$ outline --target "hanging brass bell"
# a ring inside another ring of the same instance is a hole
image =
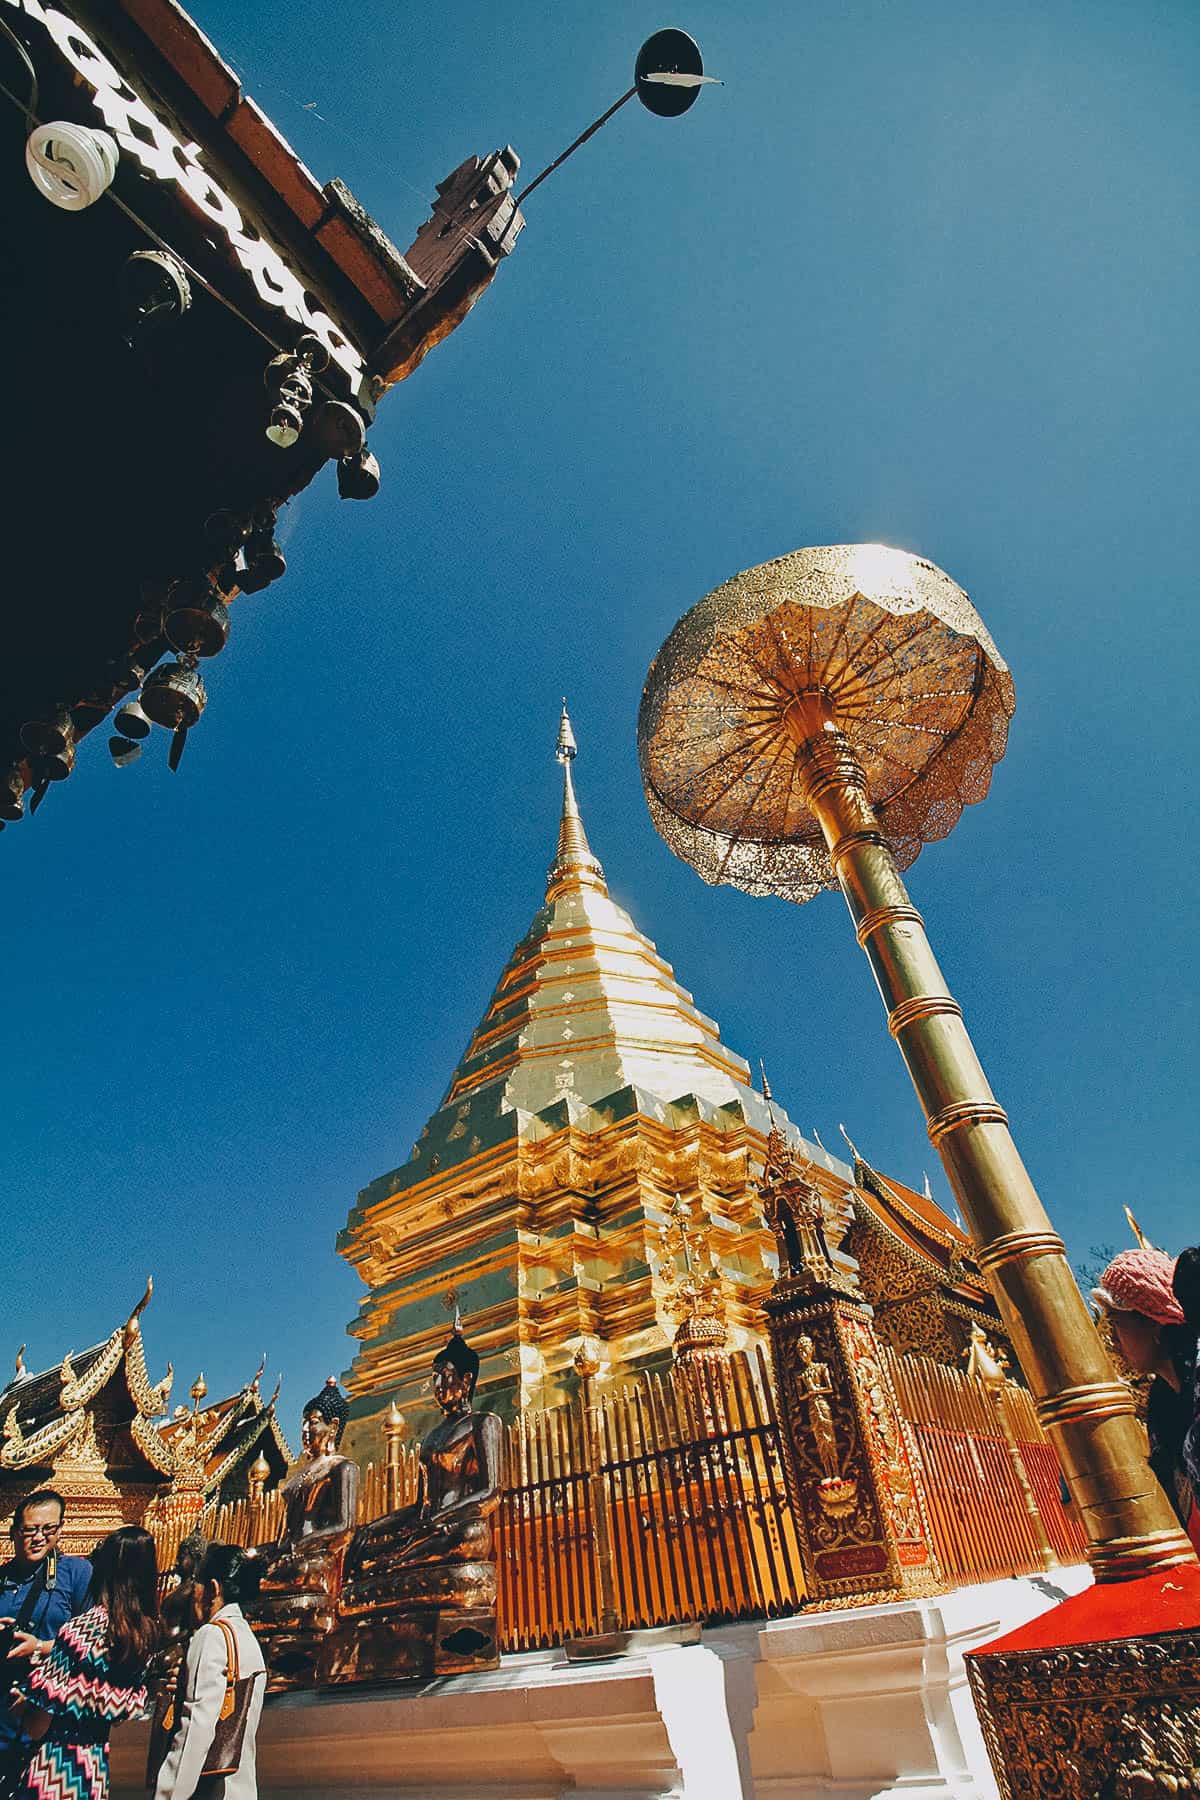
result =
[[[378,494],[381,483],[381,471],[377,458],[365,447],[358,452],[344,457],[338,462],[337,477],[338,492],[341,498],[355,500],[370,500]]]
[[[141,757],[142,745],[122,736],[111,736],[108,741],[108,747],[111,758],[116,767],[121,768],[129,766]]]
[[[158,665],[147,677],[141,692],[141,707],[150,722],[172,730],[192,727],[197,723],[206,705],[207,697],[203,682],[197,670],[184,661]]]
[[[119,275],[118,288],[122,313],[129,328],[125,341],[131,349],[138,348],[144,339],[182,318],[191,305],[191,290],[184,267],[172,254],[158,250],[139,250],[129,256]]]
[[[274,403],[266,430],[267,439],[281,449],[291,448],[298,440],[304,428],[304,420],[312,401],[313,376],[328,366],[329,355],[324,345],[313,334],[305,334],[299,340],[294,354],[283,353],[270,360],[264,372],[264,384]]]
[[[20,820],[24,815],[24,781],[19,769],[14,766],[0,772],[0,820],[11,821]]]
[[[168,640],[177,651],[208,657],[216,655],[225,647],[229,633],[229,610],[207,577],[201,576],[182,580],[177,583],[168,602],[165,630]]]
[[[315,451],[326,458],[343,457],[356,455],[364,449],[366,441],[365,428],[361,414],[351,405],[340,401],[325,401],[313,409],[307,429],[307,440]]]
[[[151,723],[136,697],[125,701],[114,716],[114,728],[127,739],[142,739],[150,734]]]
[[[40,787],[49,782],[55,782],[66,779],[72,772],[75,762],[75,746],[73,738],[64,743],[56,750],[50,753],[30,757],[30,768],[35,787]]]
[[[31,720],[22,725],[20,735],[22,745],[32,755],[54,756],[74,744],[74,734],[69,711],[65,706],[51,709],[43,719]]]
[[[219,553],[232,556],[240,545],[244,543],[252,525],[253,519],[249,514],[236,513],[229,509],[221,508],[209,515],[204,522],[205,536]]]
[[[244,552],[246,567],[238,576],[238,584],[243,593],[255,593],[263,590],[286,572],[286,560],[279,545],[273,536],[272,527],[268,524],[265,528],[256,530],[249,539]]]

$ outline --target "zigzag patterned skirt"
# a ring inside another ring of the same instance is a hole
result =
[[[108,1800],[109,1774],[108,1743],[81,1743],[44,1741],[37,1749],[26,1771],[24,1794],[32,1800]]]

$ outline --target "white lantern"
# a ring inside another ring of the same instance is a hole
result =
[[[113,182],[119,158],[118,144],[109,133],[62,121],[40,125],[29,136],[26,147],[26,164],[35,186],[42,195],[59,208],[74,211],[82,210],[96,201]]]

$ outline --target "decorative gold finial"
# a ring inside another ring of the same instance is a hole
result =
[[[568,888],[583,886],[607,891],[602,867],[592,852],[586,836],[573,785],[572,767],[578,748],[564,698],[555,753],[563,769],[564,791],[556,859],[548,875],[547,901]]]
[[[838,1129],[851,1154],[856,1182],[858,1181],[858,1169],[870,1170],[870,1166],[857,1148],[843,1124],[839,1122]]]
[[[267,1358],[267,1353],[264,1349],[260,1362],[252,1379],[248,1385],[250,1390],[257,1391],[260,1382],[266,1366]]]
[[[567,709],[567,703],[564,695],[562,706],[555,757],[561,762],[568,762],[574,759],[578,748]]]
[[[15,1375],[16,1379],[23,1379],[27,1372],[24,1357],[27,1346],[24,1342],[17,1351],[15,1362]]]
[[[711,1225],[702,1206],[700,1221],[695,1222],[690,1205],[677,1193],[668,1223],[659,1228],[661,1256],[657,1273],[663,1285],[665,1309],[678,1321],[671,1349],[676,1363],[726,1357],[727,1330],[719,1259],[711,1238]],[[682,1258],[682,1273],[677,1266],[677,1258]]]
[[[194,1410],[198,1410],[208,1391],[207,1385],[202,1372],[200,1372],[189,1390],[194,1404]]]
[[[576,1373],[582,1381],[594,1379],[601,1367],[601,1346],[595,1338],[583,1336],[573,1356],[572,1365]]]
[[[147,1279],[145,1290],[143,1295],[129,1317],[124,1328],[125,1341],[129,1343],[140,1330],[139,1319],[151,1299],[153,1292],[153,1276],[149,1275]]]
[[[1144,1250],[1151,1250],[1157,1248],[1145,1234],[1140,1227],[1129,1206],[1125,1204],[1124,1213],[1137,1245]]]
[[[762,1095],[768,1109],[772,1124],[774,1126],[773,1097],[772,1090],[766,1073],[764,1060],[759,1058],[761,1087]]]
[[[779,1263],[777,1282],[807,1289],[826,1288],[858,1297],[857,1281],[837,1264],[826,1232],[827,1218],[826,1204],[815,1176],[815,1168],[807,1156],[789,1146],[776,1125],[769,1136],[762,1177],[757,1186],[767,1225],[775,1239]]]
[[[252,1507],[261,1508],[264,1497],[265,1484],[270,1474],[270,1467],[261,1450],[248,1471],[248,1497]]]
[[[408,1421],[393,1397],[383,1422],[384,1435],[389,1444],[394,1441],[400,1441],[408,1435],[409,1431]]]

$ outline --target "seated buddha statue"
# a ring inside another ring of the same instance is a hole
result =
[[[319,1648],[334,1622],[345,1551],[357,1520],[358,1466],[337,1451],[350,1409],[333,1376],[304,1408],[301,1433],[302,1457],[283,1485],[284,1517],[278,1539],[256,1548],[266,1567],[259,1594],[248,1614],[267,1655],[270,1692],[312,1684]]]
[[[433,1363],[433,1392],[443,1416],[422,1442],[419,1457],[420,1483],[417,1501],[357,1529],[348,1552],[336,1626],[322,1663],[321,1681],[420,1679],[497,1666],[496,1583],[491,1517],[499,1504],[503,1428],[497,1416],[471,1410],[480,1361],[457,1327]]]

